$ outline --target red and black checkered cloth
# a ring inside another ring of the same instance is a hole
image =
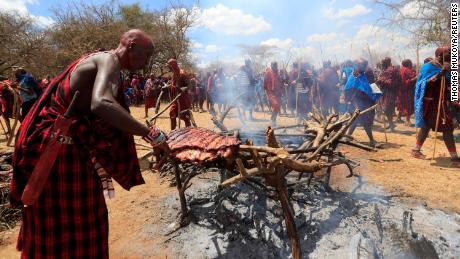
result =
[[[93,169],[92,156],[96,159],[113,178],[125,189],[144,183],[140,170],[133,137],[110,126],[101,119],[92,114],[85,115],[75,114],[68,135],[72,137],[74,143],[70,145],[64,143],[58,151],[58,155],[43,191],[36,204],[22,209],[22,223],[17,245],[18,250],[22,251],[21,258],[108,258],[108,215],[100,179]],[[22,192],[41,154],[45,148],[54,122],[58,115],[65,112],[72,98],[70,87],[70,76],[72,71],[85,56],[74,62],[61,74],[52,80],[45,92],[26,117],[19,130],[13,160],[14,172],[11,184],[11,203],[15,206],[21,205]],[[119,101],[127,109],[123,99],[122,89],[120,86]]]

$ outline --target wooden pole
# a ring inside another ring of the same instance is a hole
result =
[[[445,87],[445,79],[444,74],[441,78],[441,81],[439,99],[437,111],[436,122],[435,129],[434,142],[434,146],[433,150],[432,159],[434,159],[436,150],[437,140],[437,136],[439,124],[441,109],[443,101],[444,103]]]

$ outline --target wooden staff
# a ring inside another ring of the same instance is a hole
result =
[[[436,150],[437,138],[438,129],[440,117],[441,109],[443,101],[444,103],[445,89],[445,77],[446,76],[442,75],[441,80],[441,87],[439,97],[439,101],[437,111],[436,123],[435,128],[434,142],[434,146],[433,150],[432,159],[434,159]]]
[[[6,131],[2,121],[1,120],[0,118],[0,123],[1,127],[5,133],[6,138],[9,139],[9,137],[7,131]],[[8,119],[7,117],[6,119]]]
[[[7,144],[7,146],[11,146],[11,142],[12,142],[15,135],[15,131],[20,114],[19,113],[20,108],[19,101],[18,93],[13,89],[14,102],[13,111],[13,115],[15,119],[12,127],[11,130]]]
[[[383,129],[385,138],[385,142],[388,143],[386,128],[386,119],[384,115],[383,117]],[[383,104],[379,101],[381,111],[383,112]]]
[[[153,117],[151,119],[147,120],[147,124],[149,124],[149,125],[154,121],[161,115],[176,101],[178,100],[181,95],[181,93],[179,93],[165,108]]]

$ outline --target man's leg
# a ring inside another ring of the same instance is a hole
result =
[[[365,131],[368,137],[370,142],[370,146],[373,147],[377,146],[376,145],[376,142],[373,136],[372,127],[372,123],[367,123],[363,125]]]
[[[421,127],[419,131],[416,140],[416,144],[411,153],[413,157],[418,158],[424,159],[426,157],[421,151],[421,149],[425,141],[428,136],[430,129],[431,128],[425,127]]]
[[[145,118],[148,118],[148,108],[149,107],[145,106]]]
[[[176,119],[177,118],[170,118],[171,130],[174,130],[176,127],[176,122],[177,124]]]
[[[191,126],[191,122],[189,118],[185,117],[184,119],[183,117],[183,120],[185,124],[186,127],[190,127]]]
[[[453,167],[460,167],[460,160],[458,156],[454,139],[453,130],[448,130],[450,131],[444,131],[443,134],[443,139],[446,146],[448,150],[451,157],[452,164],[450,165]]]
[[[278,113],[279,112],[274,112],[273,110],[271,117],[272,126],[275,127],[276,125],[276,121]]]
[[[351,136],[354,132],[358,124],[357,120],[356,122],[355,120],[350,126],[347,132],[348,133],[346,134]]]

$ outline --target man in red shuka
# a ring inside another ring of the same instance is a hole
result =
[[[51,81],[45,91],[22,122],[17,138],[13,159],[13,177],[11,183],[11,205],[22,207],[22,222],[16,247],[21,251],[21,258],[109,258],[108,239],[108,213],[103,193],[103,186],[94,166],[99,165],[124,188],[128,190],[134,186],[144,183],[140,170],[133,135],[141,136],[154,147],[169,153],[165,135],[155,126],[149,128],[132,117],[124,101],[121,78],[121,70],[137,71],[146,65],[154,49],[152,39],[141,30],[130,30],[122,35],[117,49],[105,52],[98,52],[86,55],[73,62],[59,75]],[[51,170],[38,199],[30,205],[24,207],[21,198],[25,187],[36,173],[47,174],[33,170],[39,160],[48,143],[54,136],[61,142],[55,162],[49,166]],[[69,118],[72,122],[66,135],[61,135],[53,130],[58,117],[65,113],[76,91],[80,93]]]
[[[401,78],[402,83],[398,90],[397,104],[397,108],[399,112],[398,117],[400,120],[401,116],[405,116],[406,120],[406,126],[411,126],[410,118],[414,112],[414,98],[415,84],[417,80],[417,76],[415,71],[413,69],[411,60],[407,59],[402,61],[402,66],[400,70]]]
[[[271,67],[266,70],[264,82],[264,88],[265,90],[272,109],[272,113],[271,118],[272,126],[276,126],[276,118],[280,111],[281,97],[283,93],[282,82],[278,72],[277,62],[272,62]]]
[[[396,67],[392,66],[391,60],[388,56],[382,60],[382,73],[380,74],[376,83],[381,89],[383,93],[381,100],[382,108],[388,122],[388,127],[392,132],[395,127],[393,120],[395,109],[396,101],[398,90],[401,84],[401,78],[400,71]]]
[[[175,130],[177,123],[176,117],[184,121],[186,127],[192,126],[191,125],[190,117],[189,113],[192,105],[190,95],[191,87],[189,78],[184,70],[180,69],[177,63],[176,59],[171,59],[166,63],[173,74],[171,85],[169,89],[170,99],[171,102],[180,92],[181,94],[178,100],[171,105],[170,110],[171,130]]]

